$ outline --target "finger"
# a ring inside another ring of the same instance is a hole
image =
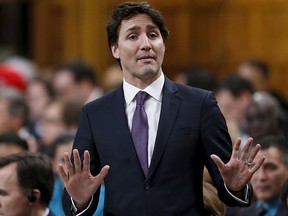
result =
[[[74,168],[71,162],[70,157],[67,151],[66,153],[65,151],[64,155],[64,159],[67,170],[70,175],[74,175],[75,171],[74,172]]]
[[[211,158],[216,164],[219,169],[220,170],[224,170],[225,169],[225,165],[222,161],[217,155],[213,154],[212,153]]]
[[[261,147],[260,144],[258,144],[254,147],[253,147],[251,151],[248,159],[247,160],[252,163],[259,151]]]
[[[254,174],[260,167],[264,162],[265,160],[265,156],[263,156],[258,160],[260,161],[256,161],[258,162],[251,168],[251,172]]]
[[[79,153],[80,152],[76,149],[73,150],[74,164],[75,172],[81,172],[81,161]]]
[[[84,153],[83,169],[83,171],[90,171],[90,154],[88,150],[85,150]]]
[[[110,168],[109,165],[105,165],[101,170],[99,174],[98,173],[97,178],[101,184],[101,182],[102,182],[108,173]]]
[[[59,164],[58,167],[60,176],[62,180],[65,184],[68,182],[69,178],[64,169],[64,166],[61,164]]]
[[[231,158],[236,159],[238,159],[239,149],[240,149],[241,139],[239,138],[237,138],[233,146],[233,149]]]
[[[250,137],[246,143],[246,144],[243,149],[240,157],[240,160],[245,161],[246,161],[248,153],[253,142],[253,138]]]

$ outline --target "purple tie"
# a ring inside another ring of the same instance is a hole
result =
[[[141,91],[139,91],[136,96],[136,103],[137,103],[132,122],[132,130],[131,132],[134,145],[140,164],[145,175],[146,176],[147,176],[148,170],[148,122],[147,115],[144,108],[144,104],[149,95],[145,92]]]

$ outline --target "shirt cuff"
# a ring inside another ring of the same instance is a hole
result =
[[[244,200],[241,199],[230,192],[226,184],[224,182],[224,186],[227,191],[235,200],[244,205],[248,205],[250,203],[249,196],[249,187],[247,183],[246,186],[244,193],[245,193],[244,196]]]
[[[77,208],[72,197],[70,197],[72,205],[71,208],[71,212],[72,210],[73,215],[78,216],[82,215],[84,212],[88,210],[92,203],[93,199],[93,194],[90,200],[89,204],[84,210],[77,214],[76,213],[78,209]]]

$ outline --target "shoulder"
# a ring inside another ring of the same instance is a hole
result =
[[[124,95],[122,85],[118,88],[105,95],[102,96],[90,102],[83,106],[83,108],[90,110],[90,109],[94,109],[97,107],[102,107],[111,106],[115,104],[116,103],[124,103]]]
[[[175,94],[181,95],[184,97],[188,96],[189,97],[194,96],[192,97],[201,98],[213,95],[213,92],[203,89],[186,85],[174,82],[166,78],[165,81],[164,90],[167,89],[171,92]]]

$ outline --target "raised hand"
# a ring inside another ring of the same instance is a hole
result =
[[[90,170],[90,155],[87,149],[84,153],[83,167],[82,167],[79,153],[77,149],[74,149],[73,151],[74,163],[74,167],[71,161],[68,153],[64,153],[65,168],[66,166],[67,174],[63,164],[59,164],[60,176],[68,193],[73,199],[75,204],[78,209],[83,209],[88,206],[89,201],[90,201],[92,196],[97,190],[102,182],[109,171],[109,165],[104,166],[100,172],[97,176],[92,176]]]
[[[259,167],[264,163],[265,157],[263,156],[257,161],[253,161],[261,148],[260,144],[255,145],[250,151],[250,149],[253,142],[253,138],[249,138],[240,155],[239,152],[241,141],[239,137],[234,144],[232,154],[230,159],[228,163],[224,164],[222,160],[216,155],[212,153],[211,157],[218,167],[223,179],[225,184],[233,191],[239,191],[249,182],[253,175]]]

